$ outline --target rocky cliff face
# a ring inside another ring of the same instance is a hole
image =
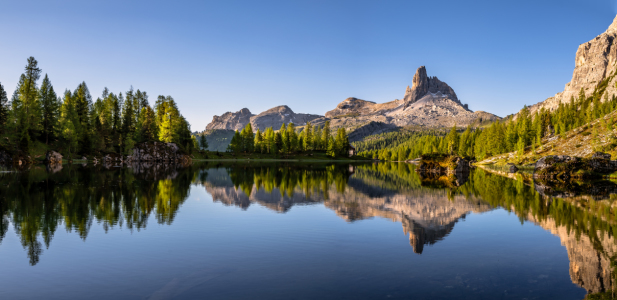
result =
[[[214,116],[212,122],[207,125],[206,131],[219,130],[242,130],[250,122],[255,132],[258,128],[262,131],[269,127],[273,127],[273,129],[278,130],[282,124],[294,123],[296,126],[300,126],[304,125],[308,122],[323,117],[319,115],[296,113],[284,104],[265,111],[257,115],[252,114],[246,107],[236,113],[228,112],[220,116]]]
[[[362,131],[355,134],[354,140],[358,140],[367,135],[381,133],[386,129],[392,129],[398,127],[411,125],[437,127],[450,127],[454,125],[463,126],[476,123],[500,120],[498,116],[482,111],[472,112],[467,105],[461,103],[453,89],[449,85],[435,77],[427,76],[426,68],[423,66],[418,68],[413,78],[412,87],[408,87],[403,100],[396,100],[385,103],[379,103],[353,98],[346,99],[334,109],[326,113],[325,117],[313,123],[320,125],[330,118],[332,128],[345,127],[349,132]],[[376,132],[370,132],[369,128],[375,128]],[[378,123],[384,126],[374,126]],[[369,127],[365,127],[368,124],[374,124]]]
[[[289,107],[284,105],[275,107],[253,116],[247,108],[235,113],[228,112],[221,116],[215,116],[205,130],[225,129],[230,130],[240,130],[250,122],[254,130],[272,127],[276,130],[284,123],[292,122],[297,126],[303,126],[309,121],[315,125],[321,126],[328,120],[333,130],[344,126],[354,136],[353,140],[361,140],[366,136],[394,130],[398,127],[413,125],[419,126],[440,127],[464,126],[499,120],[498,116],[482,111],[472,112],[467,105],[461,103],[453,89],[446,83],[435,77],[428,77],[426,67],[422,66],[416,70],[411,87],[408,86],[403,100],[396,100],[384,103],[377,103],[352,97],[346,99],[338,104],[336,108],[325,113],[325,116],[306,114],[296,114]]]
[[[617,31],[617,16],[607,30],[590,41],[579,46],[575,57],[575,67],[573,73],[572,80],[566,85],[564,90],[556,95],[530,107],[532,113],[542,108],[553,110],[557,108],[560,103],[569,102],[572,97],[577,98],[581,88],[585,91],[586,96],[590,96],[598,84],[610,76],[616,70],[617,54],[617,47],[616,43]],[[612,77],[605,92],[610,97],[617,94],[615,86],[617,79]]]
[[[271,127],[276,130],[280,128],[282,124],[294,123],[297,126],[302,126],[309,122],[321,117],[323,116],[309,114],[295,113],[287,105],[281,105],[265,111],[256,116],[252,117],[250,120],[253,130],[259,129],[263,132],[266,128]]]
[[[412,88],[408,86],[403,100],[407,106],[414,103],[426,95],[430,93],[434,94],[439,93],[449,98],[455,102],[460,103],[453,89],[447,84],[441,81],[436,77],[428,77],[425,66],[422,66],[417,69],[412,81]]]
[[[254,115],[246,108],[244,108],[239,111],[234,113],[228,112],[220,116],[214,116],[212,122],[207,125],[206,130],[240,130],[248,124],[250,120]]]

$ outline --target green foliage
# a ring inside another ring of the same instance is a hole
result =
[[[169,96],[159,96],[155,110],[149,106],[147,93],[139,90],[134,92],[132,87],[126,94],[126,99],[121,92],[117,95],[105,88],[101,97],[94,102],[85,82],[80,83],[74,91],[67,90],[59,98],[46,74],[39,89],[38,83],[41,73],[38,63],[34,58],[30,57],[9,104],[4,86],[0,85],[0,135],[9,143],[28,154],[39,141],[51,148],[72,154],[86,155],[105,152],[128,153],[136,143],[148,141],[158,141],[173,142],[189,153],[196,147],[190,129],[190,125],[180,113],[173,99]]]
[[[0,85],[0,134],[2,134],[7,123],[9,116],[9,108],[7,94],[1,83]]]
[[[535,151],[535,146],[542,146],[542,139],[549,134],[555,134],[565,137],[567,132],[603,117],[617,109],[617,99],[614,94],[610,97],[605,92],[609,82],[616,74],[612,74],[597,85],[593,92],[590,96],[586,96],[584,90],[580,90],[578,98],[571,98],[569,103],[560,103],[558,108],[553,111],[541,110],[537,111],[532,115],[526,105],[519,113],[516,120],[509,118],[495,122],[484,128],[474,128],[469,127],[461,134],[454,126],[444,138],[444,131],[394,132],[368,137],[363,142],[355,142],[354,146],[360,151],[359,156],[384,160],[400,160],[415,159],[421,155],[431,153],[454,154],[470,159],[482,160],[489,157],[509,152],[515,152],[520,159],[527,150]],[[602,133],[606,132],[611,140],[617,139],[612,132],[614,121],[601,119]],[[595,128],[593,143],[599,144],[599,132]],[[585,130],[582,135],[587,136],[593,133]],[[581,129],[586,130],[586,126]]]
[[[258,129],[255,134],[250,123],[245,126],[241,132],[236,131],[229,144],[226,150],[227,152],[242,153],[259,153],[279,155],[288,155],[294,153],[317,151],[326,151],[330,157],[348,157],[349,149],[349,141],[345,128],[338,128],[336,136],[323,136],[323,132],[330,134],[329,123],[327,123],[323,131],[319,127],[313,128],[309,122],[299,134],[293,123],[283,124],[279,130],[275,132],[272,127],[267,128],[263,133]]]

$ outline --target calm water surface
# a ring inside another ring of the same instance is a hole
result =
[[[522,176],[508,178],[477,169],[465,178],[423,178],[415,172],[413,165],[388,163],[359,165],[284,163],[264,164],[199,163],[186,167],[158,166],[115,167],[67,165],[61,168],[33,167],[28,171],[0,173],[0,299],[583,299],[587,293],[612,291],[614,281],[611,260],[617,252],[612,230],[617,229],[610,207],[611,182],[556,186],[531,182]],[[605,187],[591,196],[579,193],[595,186]]]

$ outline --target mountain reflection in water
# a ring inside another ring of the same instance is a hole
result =
[[[415,172],[414,165],[402,163],[354,164],[311,164],[278,162],[266,164],[248,163],[200,163],[189,166],[157,165],[134,165],[127,168],[73,165],[46,167],[38,166],[24,172],[0,173],[0,244],[11,224],[21,241],[31,265],[37,265],[45,248],[49,248],[55,233],[61,227],[76,232],[85,241],[94,222],[100,224],[106,231],[115,226],[137,231],[147,227],[149,218],[153,216],[158,224],[172,225],[178,210],[189,195],[190,186],[202,186],[216,203],[247,209],[254,203],[280,213],[285,213],[297,205],[322,204],[348,222],[378,217],[400,222],[414,252],[418,254],[428,251],[425,247],[447,238],[457,223],[471,213],[481,213],[501,208],[516,214],[522,222],[530,221],[559,237],[568,254],[571,280],[591,293],[611,291],[614,286],[614,264],[617,252],[614,236],[617,232],[613,202],[617,185],[608,181],[590,183],[536,182],[519,174],[509,178],[481,170],[473,170],[468,176],[450,177],[422,177]]]

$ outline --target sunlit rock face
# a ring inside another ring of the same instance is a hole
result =
[[[297,126],[301,126],[311,121],[323,117],[319,115],[296,113],[286,105],[280,105],[267,110],[257,115],[252,114],[246,107],[236,113],[228,112],[220,116],[214,116],[212,121],[206,126],[206,130],[242,130],[246,125],[250,123],[254,132],[258,129],[262,131],[269,127],[271,127],[277,130],[284,124],[294,123]]]
[[[220,116],[215,115],[212,121],[207,125],[206,130],[216,130],[214,129],[223,130],[240,130],[250,122],[250,118],[254,116],[246,107],[236,112],[227,112]]]
[[[314,124],[321,125],[329,119],[333,128],[343,127],[349,130],[352,141],[359,140],[368,135],[377,134],[393,130],[398,127],[414,125],[419,126],[444,127],[450,127],[454,125],[463,126],[480,122],[500,120],[498,116],[485,112],[480,111],[474,112],[470,110],[466,104],[462,104],[452,87],[435,77],[428,77],[426,68],[422,66],[416,70],[411,87],[407,87],[403,100],[396,100],[384,103],[378,103],[351,97],[338,104],[336,108],[327,112],[325,118],[314,120]]]
[[[250,121],[254,131],[258,129],[262,131],[269,127],[271,127],[276,130],[280,128],[284,124],[292,123],[297,126],[302,126],[309,122],[322,117],[320,115],[296,113],[286,105],[281,105],[265,111],[256,116],[252,117]]]
[[[617,15],[613,22],[606,31],[593,39],[579,46],[575,56],[575,66],[571,81],[565,85],[564,90],[556,95],[529,107],[531,113],[544,108],[548,110],[554,110],[558,107],[560,103],[568,103],[572,97],[577,98],[582,87],[587,97],[591,95],[598,84],[611,76],[616,69],[617,65],[617,47],[615,38],[617,37]],[[617,94],[615,86],[617,82],[617,76],[612,78],[609,82],[605,92],[610,97]]]
[[[442,95],[460,104],[460,103],[453,89],[447,84],[441,81],[436,77],[428,77],[425,66],[422,66],[417,69],[412,81],[412,88],[408,86],[405,95],[403,99],[407,105],[414,103],[429,93],[434,94],[440,93]]]

